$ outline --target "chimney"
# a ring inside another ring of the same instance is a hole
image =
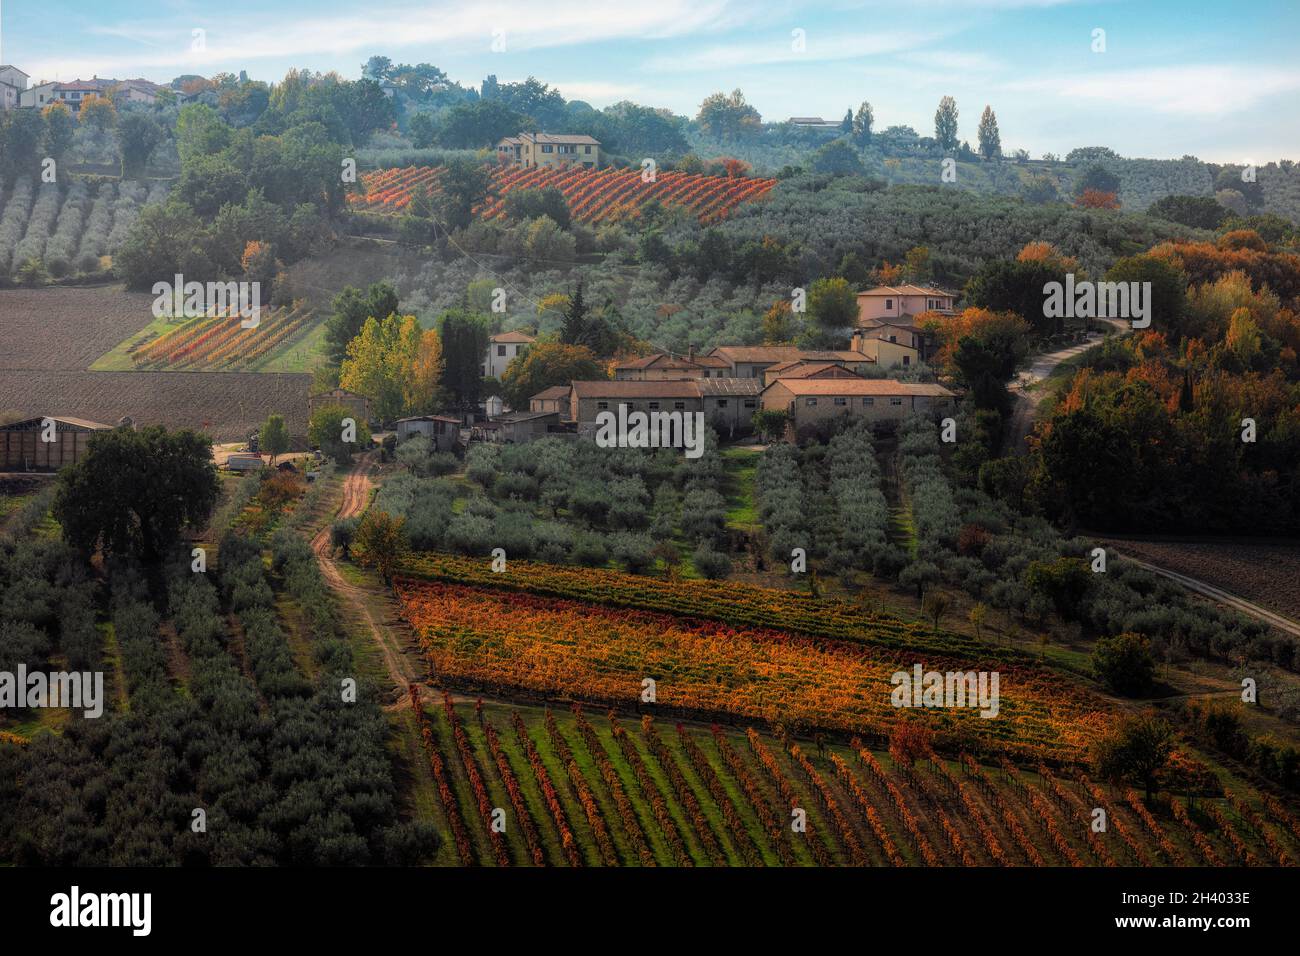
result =
[[[696,346],[692,343],[688,345],[688,360],[694,363],[696,355]]]

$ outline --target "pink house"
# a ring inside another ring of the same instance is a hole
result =
[[[902,285],[897,287],[881,286],[857,294],[860,326],[867,320],[899,319],[917,315],[928,311],[953,312],[956,295],[936,288],[913,285]]]

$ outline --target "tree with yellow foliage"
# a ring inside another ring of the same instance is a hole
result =
[[[435,330],[422,330],[414,316],[391,315],[384,319],[368,318],[357,336],[347,345],[347,356],[340,366],[340,386],[366,396],[373,402],[377,417],[386,421],[407,413],[421,413],[432,410],[437,404],[437,384],[442,373],[442,345]]]
[[[82,99],[78,114],[79,123],[89,126],[99,132],[104,132],[114,127],[117,119],[117,111],[110,99],[93,94]]]

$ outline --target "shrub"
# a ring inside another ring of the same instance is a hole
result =
[[[1093,673],[1109,689],[1124,696],[1135,697],[1146,695],[1153,688],[1155,675],[1155,663],[1152,657],[1148,639],[1139,634],[1128,632],[1112,637],[1104,637],[1098,640],[1092,656]]]
[[[694,552],[692,558],[695,568],[707,578],[712,580],[726,577],[730,573],[732,564],[730,557],[726,554],[716,550],[706,541],[700,545]]]

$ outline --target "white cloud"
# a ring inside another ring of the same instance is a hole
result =
[[[540,4],[526,0],[490,0],[481,4],[445,3],[437,5],[380,4],[353,15],[326,15],[233,22],[200,18],[159,27],[158,22],[129,22],[94,26],[88,32],[134,41],[143,47],[128,54],[99,57],[81,55],[35,62],[29,72],[40,76],[105,75],[137,73],[149,68],[202,72],[217,66],[271,59],[286,61],[318,55],[337,55],[378,49],[395,50],[420,46],[438,53],[473,51],[489,54],[495,33],[504,35],[505,52],[497,55],[508,57],[510,52],[632,38],[662,38],[708,32],[744,18],[727,0],[656,0],[652,3],[622,4],[594,4],[581,0],[553,0]],[[205,50],[192,49],[191,29],[205,29]]]
[[[900,31],[889,31],[867,34],[827,34],[812,30],[804,34],[804,49],[796,51],[791,31],[774,31],[771,39],[762,41],[719,45],[679,55],[655,57],[646,62],[645,69],[657,72],[698,71],[784,63],[800,63],[841,60],[895,53],[911,49],[937,39],[937,35]]]
[[[924,66],[946,70],[966,73],[983,72],[992,72],[1004,69],[1006,65],[1002,61],[983,53],[941,50],[919,50],[900,54],[898,59]]]
[[[571,81],[560,80],[549,82],[551,86],[560,91],[566,99],[577,99],[611,104],[618,101],[635,97],[643,92],[643,87],[637,85],[612,83],[597,81]]]
[[[1036,78],[1011,82],[1004,85],[1007,90],[1044,93],[1064,99],[1189,116],[1224,116],[1249,109],[1267,97],[1300,89],[1300,71],[1269,66],[1249,67],[1234,65],[1197,65]]]

